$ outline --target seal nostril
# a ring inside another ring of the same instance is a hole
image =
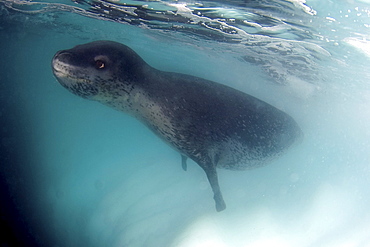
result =
[[[66,51],[62,50],[62,51],[57,52],[54,57],[54,61],[56,59],[62,62],[65,62],[66,63],[70,61],[72,57],[72,54]]]
[[[52,66],[54,73],[60,73],[64,74],[66,73],[65,69],[66,70],[69,64],[72,64],[73,54],[67,51],[61,50],[63,51],[58,51],[54,56],[52,60]]]

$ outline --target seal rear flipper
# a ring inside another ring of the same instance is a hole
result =
[[[187,171],[187,165],[186,160],[187,162],[187,157],[183,155],[181,155],[182,161],[182,167],[184,171]]]
[[[222,211],[226,209],[226,205],[223,198],[222,194],[220,190],[216,168],[212,166],[213,167],[203,167],[202,165],[202,167],[206,174],[210,184],[213,191],[214,195],[215,204],[217,212],[218,212]]]

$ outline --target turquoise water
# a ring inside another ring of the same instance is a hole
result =
[[[370,246],[369,182],[370,168],[370,69],[370,3],[366,1],[227,1],[212,2],[130,1],[126,6],[103,2],[16,2],[0,0],[1,65],[0,69],[1,179],[1,224],[6,227],[6,238],[1,240],[4,246],[169,246],[173,247],[306,246]],[[97,103],[79,98],[63,88],[51,74],[51,59],[58,50],[101,39],[118,41],[131,47],[150,64],[158,69],[189,74],[220,82],[257,97],[288,113],[299,123],[305,136],[303,142],[266,167],[244,172],[219,170],[219,179],[228,208],[222,213],[215,213],[211,190],[203,171],[194,162],[189,162],[187,173],[182,170],[180,156],[133,118]]]

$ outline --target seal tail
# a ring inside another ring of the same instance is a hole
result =
[[[226,209],[226,205],[223,198],[219,185],[217,172],[215,167],[214,166],[210,166],[206,168],[203,168],[206,174],[214,194],[214,196],[216,211],[218,212],[222,211]]]

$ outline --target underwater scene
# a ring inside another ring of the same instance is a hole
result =
[[[126,0],[60,0],[46,1],[0,0],[0,162],[1,246],[92,247],[328,247],[370,247],[370,0],[228,0],[222,1]]]

